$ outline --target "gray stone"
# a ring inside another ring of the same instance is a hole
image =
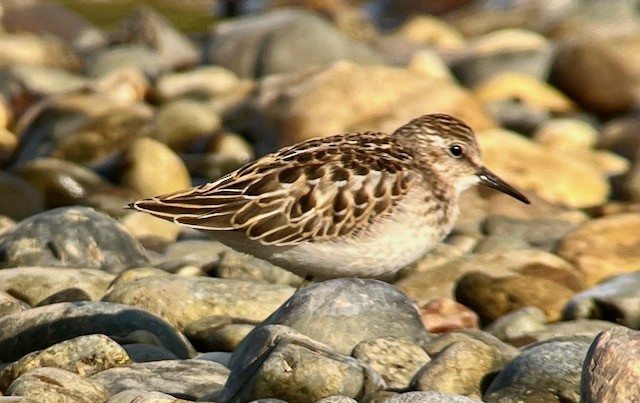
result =
[[[346,396],[340,395],[335,395],[329,397],[323,398],[317,401],[316,403],[357,403],[357,401],[356,400]]]
[[[208,361],[191,359],[187,360],[161,361],[144,363],[136,363],[126,368],[115,368],[103,371],[91,377],[91,379],[101,385],[113,395],[128,389],[143,389],[161,392],[191,400],[196,400],[220,390],[227,380],[229,370],[220,364]]]
[[[142,389],[128,389],[113,395],[106,403],[185,403],[192,402],[189,400],[179,399],[171,395],[160,392],[150,391]]]
[[[246,281],[230,280],[206,277],[185,277],[174,275],[157,276],[140,278],[135,281],[121,281],[113,285],[110,291],[102,300],[126,304],[140,308],[162,317],[181,330],[190,323],[208,316],[221,315],[258,321],[263,320],[289,298],[294,291],[292,287],[279,285],[261,284]],[[164,298],[157,298],[160,294]]]
[[[69,207],[50,210],[25,219],[12,229],[0,234],[0,268],[27,266],[39,266],[93,268],[113,272],[118,272],[130,267],[142,266],[148,263],[148,257],[140,244],[119,224],[111,218],[90,208],[80,207]]]
[[[0,193],[4,196],[0,200],[0,214],[16,220],[20,220],[30,216],[41,212],[44,208],[43,201],[39,193],[27,182],[13,175],[0,170]]]
[[[485,328],[484,330],[501,340],[507,342],[511,342],[524,336],[531,332],[543,330],[546,323],[546,317],[543,311],[536,307],[525,307],[513,311],[497,319]]]
[[[115,277],[115,275],[96,269],[81,269],[50,267],[19,267],[0,270],[0,290],[7,291],[33,306],[56,293],[73,288],[84,291],[92,300],[100,300]]]
[[[480,400],[476,400],[463,396],[440,392],[434,391],[424,391],[420,392],[410,392],[401,394],[385,401],[385,403],[473,403],[480,402]]]
[[[470,339],[451,343],[441,351],[417,373],[412,383],[417,391],[438,391],[448,393],[457,394],[480,399],[485,380],[490,374],[502,368],[507,362],[502,352],[498,349],[475,339]]]
[[[574,321],[564,321],[547,324],[538,330],[530,329],[514,339],[508,340],[509,343],[516,346],[522,346],[551,339],[575,336],[583,336],[591,339],[595,338],[597,334],[614,326],[612,322],[597,320],[576,320]]]
[[[592,288],[576,294],[566,305],[563,311],[563,320],[582,319],[598,319],[620,324],[635,329],[640,328],[640,271],[617,276],[603,282]]]
[[[136,69],[148,76],[156,76],[168,70],[169,67],[157,51],[146,46],[134,44],[135,45],[121,45],[105,48],[95,53],[90,61],[88,69],[88,75],[92,77],[104,77],[119,70],[132,69]]]
[[[179,360],[178,356],[164,347],[145,343],[134,343],[123,345],[123,347],[133,362],[146,362],[166,360]]]
[[[494,350],[500,352],[503,362],[507,362],[516,357],[519,353],[518,349],[510,345],[505,343],[489,333],[483,331],[472,329],[466,329],[440,335],[430,340],[423,345],[426,352],[433,358],[450,345],[459,342],[466,342],[472,340],[481,342],[489,346]]]
[[[243,77],[260,77],[276,73],[292,72],[310,67],[327,65],[340,60],[348,60],[361,64],[379,64],[383,59],[374,51],[365,45],[348,38],[327,21],[309,12],[298,10],[278,10],[266,14],[241,18],[218,25],[213,41],[205,51],[204,60],[209,63],[222,66]]]
[[[89,294],[85,291],[81,289],[72,287],[72,288],[63,289],[47,297],[41,301],[35,306],[42,306],[49,305],[57,303],[68,302],[91,301],[93,300]]]
[[[0,318],[9,315],[16,313],[22,312],[30,308],[30,305],[22,301],[3,291],[0,291]]]
[[[57,403],[61,402],[84,403],[101,403],[106,402],[109,397],[109,393],[99,384],[91,380],[74,373],[58,368],[54,368],[44,367],[35,369],[22,375],[14,381],[6,391],[8,395],[15,396],[23,396],[31,398],[40,403]]]
[[[390,337],[368,339],[358,344],[353,350],[352,356],[362,362],[366,363],[374,370],[379,373],[386,383],[387,387],[392,388],[404,388],[408,387],[411,380],[418,370],[430,361],[431,359],[421,347],[407,340]]]
[[[86,377],[110,368],[129,365],[131,361],[123,348],[107,336],[100,334],[94,334],[79,337],[61,342],[41,351],[33,352],[10,364],[0,371],[0,390],[5,390],[18,377],[36,368],[47,367],[60,368]]]
[[[330,348],[307,337],[288,327],[280,325],[269,325],[258,328],[248,336],[238,349],[234,352],[229,379],[220,396],[222,402],[233,403],[262,398],[279,398],[291,403],[301,403],[313,401],[333,395],[341,395],[358,399],[370,391],[382,388],[383,381],[374,371],[353,358],[337,353]]]
[[[195,65],[199,60],[199,52],[189,39],[182,33],[172,26],[168,20],[150,7],[142,6],[138,6],[113,34],[114,38],[119,38],[124,42],[143,44],[157,51],[164,64],[172,69],[182,69]]]
[[[270,284],[281,284],[296,287],[301,286],[303,278],[270,263],[247,254],[240,253],[233,250],[229,250],[223,253],[221,261],[215,271],[216,277],[269,283]]]
[[[560,240],[568,233],[578,227],[577,223],[558,220],[556,219],[545,219],[529,220],[500,216],[489,216],[485,221],[483,227],[484,231],[489,235],[501,236],[524,239],[531,247],[548,251],[552,251]]]
[[[341,354],[350,354],[355,346],[363,340],[380,337],[392,337],[403,338],[418,343],[428,336],[417,311],[410,300],[396,288],[382,281],[366,279],[341,278],[313,284],[296,292],[293,296],[258,327],[273,324],[284,324],[313,339],[327,345]]]
[[[581,393],[581,402],[633,402],[640,396],[640,352],[640,332],[617,326],[598,335],[591,346],[587,355],[582,372]]]
[[[573,337],[551,340],[533,345],[523,350],[521,354],[504,368],[490,384],[483,397],[483,401],[490,403],[509,401],[538,402],[560,401],[576,403],[580,401],[580,378],[583,363],[591,342],[591,337]]]
[[[123,305],[104,302],[78,302],[74,303],[62,303],[35,308],[0,318],[0,361],[13,361],[30,352],[43,349],[60,342],[79,336],[99,333],[104,334],[118,341],[146,341],[165,347],[181,358],[188,358],[196,354],[193,348],[182,334],[165,321],[145,311]]]

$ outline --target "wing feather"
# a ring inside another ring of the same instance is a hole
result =
[[[130,207],[192,228],[211,231],[241,231],[248,237],[264,244],[291,245],[306,241],[317,242],[341,236],[352,235],[374,220],[391,211],[408,190],[411,181],[417,179],[412,169],[413,157],[396,144],[392,148],[389,135],[368,132],[313,140],[283,149],[249,164],[214,182],[171,194],[137,201]]]

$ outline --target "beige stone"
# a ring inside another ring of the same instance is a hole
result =
[[[602,280],[613,275],[637,271],[640,266],[640,220],[640,214],[633,213],[608,216],[590,221],[566,235],[558,247],[557,254],[574,265],[584,274],[586,285],[593,285]]]
[[[590,164],[574,160],[573,156],[562,153],[552,153],[546,148],[512,132],[504,130],[491,130],[478,133],[477,139],[483,154],[483,160],[486,166],[509,183],[519,189],[532,191],[545,200],[571,207],[586,207],[600,204],[607,200],[610,189],[609,184],[598,168]]]

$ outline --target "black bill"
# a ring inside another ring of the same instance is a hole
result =
[[[531,204],[527,197],[501,179],[496,175],[487,169],[483,167],[478,171],[477,175],[480,179],[480,184],[493,188],[513,197],[518,200],[527,204]]]

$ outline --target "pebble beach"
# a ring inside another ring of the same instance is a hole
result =
[[[160,0],[111,8],[101,1],[61,2],[0,0],[0,402],[43,403],[336,403],[525,402],[600,403],[640,401],[640,131],[640,17],[636,1],[418,1],[274,0],[268,1]],[[316,137],[356,131],[391,132],[414,117],[437,112],[464,120],[475,132],[485,165],[532,200],[528,206],[492,189],[475,187],[463,192],[458,223],[443,243],[393,276],[376,279],[342,278],[311,283],[273,264],[233,250],[202,233],[125,208],[130,202],[210,182],[278,148]]]

